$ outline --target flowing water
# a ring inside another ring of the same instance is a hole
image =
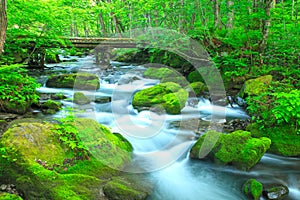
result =
[[[112,103],[92,103],[83,106],[75,105],[72,101],[62,100],[63,105],[85,110],[77,116],[95,119],[100,123],[109,126],[115,132],[120,133],[130,141],[134,148],[132,164],[124,171],[138,173],[145,173],[148,180],[155,185],[150,200],[199,200],[240,200],[247,199],[241,192],[242,184],[249,178],[255,178],[264,183],[282,183],[290,188],[289,200],[300,200],[300,158],[288,158],[267,154],[262,159],[250,172],[241,171],[229,166],[218,166],[206,161],[190,160],[188,154],[189,150],[194,143],[197,137],[195,129],[204,130],[210,125],[212,113],[218,117],[216,123],[222,123],[225,119],[221,116],[225,111],[227,119],[243,119],[248,117],[246,113],[236,105],[227,107],[212,105],[208,100],[191,98],[180,115],[157,114],[150,111],[137,112],[131,105],[132,94],[139,90],[157,84],[159,80],[154,80],[142,78],[143,66],[128,65],[112,62],[113,68],[103,72],[94,63],[92,57],[76,58],[79,62],[71,63],[62,63],[55,65],[46,65],[52,71],[57,72],[61,70],[72,71],[85,71],[99,75],[101,79],[101,86],[99,90],[84,93],[91,98],[111,97]],[[43,86],[37,90],[42,93],[62,93],[71,98],[76,89],[54,89]],[[41,83],[45,82],[45,77],[40,77]],[[54,116],[59,117],[63,113],[58,113]]]

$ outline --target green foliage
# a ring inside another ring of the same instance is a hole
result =
[[[272,112],[275,117],[277,121],[275,122],[280,125],[285,123],[290,124],[294,127],[298,134],[300,134],[300,128],[299,130],[300,124],[300,90],[293,90],[288,93],[284,92],[276,93],[272,94],[275,98],[274,107],[272,110]]]
[[[40,97],[36,94],[36,90],[40,85],[36,83],[35,79],[32,78],[26,75],[25,70],[18,65],[13,65],[11,66],[5,66],[0,68],[0,110],[7,112],[24,113],[32,103],[36,103]]]
[[[87,160],[90,155],[89,151],[88,150],[81,140],[78,134],[78,130],[74,124],[75,118],[73,114],[69,110],[69,114],[63,118],[56,119],[60,122],[60,123],[56,125],[53,131],[57,134],[58,138],[62,144],[66,145],[67,149],[68,148],[74,152],[76,157],[79,157]]]
[[[266,92],[258,96],[252,96],[247,98],[247,102],[248,106],[247,108],[248,112],[252,115],[252,119],[257,123],[260,124],[260,128],[262,129],[274,126],[279,126],[284,124],[288,124],[295,129],[295,131],[299,133],[300,109],[299,111],[300,94],[299,90],[295,89],[284,88],[285,91],[282,92],[283,88],[276,88],[277,91],[272,91]],[[273,89],[272,86],[269,90]]]

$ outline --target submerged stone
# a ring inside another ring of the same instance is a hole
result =
[[[282,200],[286,198],[284,197],[287,197],[289,193],[289,191],[288,187],[285,186],[280,184],[275,184],[277,185],[270,185],[264,186],[264,189],[263,193],[265,197],[269,200]]]
[[[238,130],[229,134],[223,134],[212,130],[207,132],[202,136],[198,140],[192,148],[190,152],[190,157],[195,159],[199,159],[208,158],[212,160],[216,163],[225,165],[228,164],[233,165],[239,169],[243,169],[247,170],[251,169],[254,165],[258,163],[261,158],[264,154],[269,148],[271,144],[271,139],[263,137],[261,138],[252,138],[250,132]]]

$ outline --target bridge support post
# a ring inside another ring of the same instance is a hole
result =
[[[96,59],[96,64],[99,65],[100,64],[99,55],[99,51],[95,49],[94,54],[94,55]]]

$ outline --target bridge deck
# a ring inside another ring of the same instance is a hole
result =
[[[74,37],[66,39],[69,40],[75,48],[107,48],[109,47],[114,48],[137,48],[138,45],[142,45],[141,44],[136,42],[133,38],[87,38],[75,37]]]

